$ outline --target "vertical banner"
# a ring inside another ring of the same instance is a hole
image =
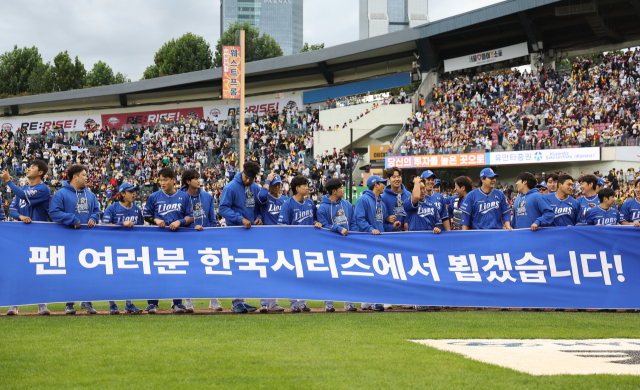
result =
[[[223,46],[223,56],[222,60],[223,72],[223,78],[222,82],[223,88],[223,99],[240,99],[240,91],[242,87],[240,79],[241,53],[241,46]]]

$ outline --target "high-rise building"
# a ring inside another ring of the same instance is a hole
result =
[[[360,0],[359,7],[359,38],[362,39],[372,37],[413,27],[429,22],[428,15],[428,0]]]
[[[299,53],[303,45],[303,0],[220,0],[220,35],[232,24],[236,21],[243,22],[249,22],[251,26],[272,37],[279,43],[284,55],[289,55]]]

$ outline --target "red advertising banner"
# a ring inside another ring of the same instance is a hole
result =
[[[111,128],[120,128],[127,124],[135,124],[143,126],[151,125],[160,122],[161,118],[165,118],[168,121],[176,121],[182,118],[188,119],[193,118],[203,118],[203,107],[193,107],[191,108],[167,109],[165,110],[151,111],[132,113],[112,114],[102,115],[102,124],[110,127]]]
[[[222,87],[223,92],[222,97],[224,99],[240,99],[241,83],[240,78],[241,46],[223,46],[222,61],[222,65],[223,69],[222,74]]]
[[[394,167],[403,168],[424,168],[447,167],[476,166],[482,166],[488,163],[485,153],[468,153],[465,154],[431,155],[403,156],[387,156],[385,159],[385,168],[390,168]]]

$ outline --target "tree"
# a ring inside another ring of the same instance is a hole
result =
[[[118,84],[122,83],[131,82],[131,80],[127,78],[127,75],[119,72],[115,75],[115,79],[114,84]]]
[[[29,89],[29,79],[32,73],[43,66],[43,61],[36,47],[18,49],[16,44],[13,50],[0,55],[0,94],[15,95],[27,92]]]
[[[28,87],[27,91],[32,94],[36,94],[45,93],[53,91],[53,75],[51,71],[51,67],[50,63],[38,65],[32,72],[29,77],[28,82]]]
[[[95,87],[95,86],[110,85],[115,83],[115,79],[112,68],[105,63],[101,61],[95,64],[92,70],[87,74],[86,81],[86,86]]]
[[[54,65],[50,67],[53,87],[53,92],[61,91],[65,91],[73,89],[82,89],[85,84],[86,72],[83,64],[79,60],[77,56],[75,58],[75,63],[71,61],[71,59],[67,51],[59,53],[54,59]]]
[[[236,46],[236,36],[239,36],[239,30],[245,30],[245,62],[249,62],[282,56],[283,54],[282,50],[276,40],[263,32],[262,36],[257,29],[251,27],[248,22],[240,23],[237,21],[225,31],[217,42],[214,62],[214,66],[218,67],[222,66],[222,46]]]
[[[144,74],[143,79],[147,79],[156,77],[210,69],[212,65],[212,52],[209,43],[202,37],[189,32],[179,38],[167,42],[155,53],[154,60],[154,65],[148,67]]]
[[[306,42],[305,42],[303,47],[300,52],[300,53],[312,51],[319,50],[324,48],[324,43],[312,45],[310,47],[309,44]]]

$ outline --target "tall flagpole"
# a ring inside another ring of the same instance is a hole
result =
[[[245,159],[245,145],[244,141],[245,137],[245,31],[241,29],[240,34],[240,49],[241,53],[240,74],[240,105],[239,109],[240,113],[240,129],[239,133],[240,151],[239,166],[240,172],[242,172]]]

